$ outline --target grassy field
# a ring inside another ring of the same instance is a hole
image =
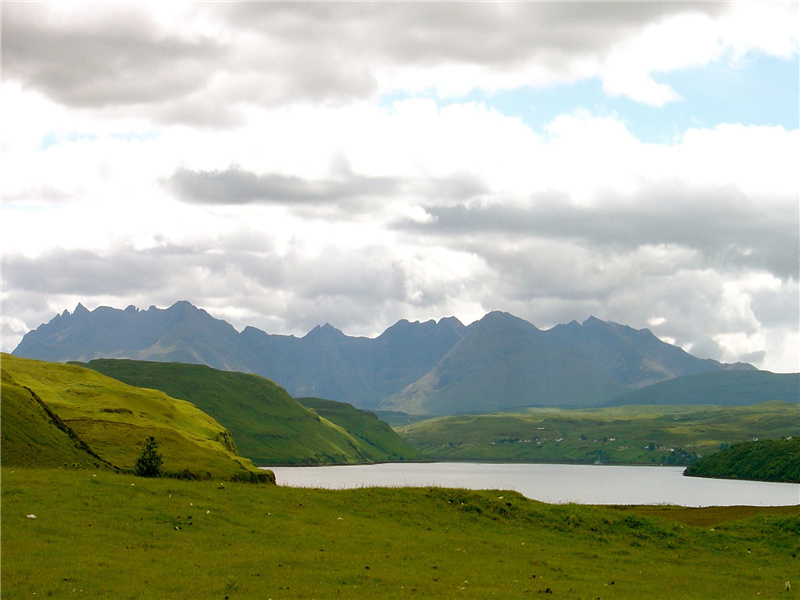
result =
[[[2,469],[2,598],[170,598],[529,598],[544,594],[571,599],[797,598],[800,594],[800,507],[773,509],[740,508],[688,509],[662,507],[623,508],[541,504],[512,492],[451,490],[436,488],[361,489],[344,491],[315,490],[228,483],[139,478],[102,471]]]
[[[573,410],[543,408],[483,415],[466,415],[437,418],[394,427],[399,434],[429,458],[439,460],[513,461],[583,463],[601,462],[612,464],[686,464],[697,456],[708,455],[718,451],[721,446],[757,438],[781,438],[800,435],[800,405],[781,402],[769,402],[745,407],[701,406],[629,406]]]

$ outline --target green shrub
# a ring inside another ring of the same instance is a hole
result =
[[[138,476],[147,477],[157,477],[161,474],[162,456],[158,451],[158,445],[153,436],[149,436],[145,442],[145,446],[140,456],[136,462],[135,472]]]

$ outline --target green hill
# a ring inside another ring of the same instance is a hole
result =
[[[616,406],[637,404],[682,405],[696,404],[738,406],[743,406],[772,401],[781,401],[795,404],[800,403],[800,374],[795,373],[781,374],[755,370],[723,370],[688,375],[657,383],[625,394],[614,399],[606,404]]]
[[[795,483],[800,483],[800,436],[787,439],[751,441],[735,444],[688,467],[684,474],[688,476]]]
[[[2,371],[2,458],[4,466],[52,466],[65,464],[80,466],[108,466],[128,471],[133,470],[144,440],[151,435],[156,439],[163,457],[163,470],[166,474],[231,479],[269,478],[267,474],[239,455],[228,431],[213,419],[188,402],[174,399],[161,392],[136,388],[83,367],[18,358],[4,353],[0,364]]]
[[[132,385],[160,390],[174,397],[189,401],[215,418],[232,432],[241,453],[259,464],[310,464],[375,462],[388,460],[391,453],[399,458],[417,458],[416,452],[391,432],[377,436],[369,431],[371,424],[361,433],[363,420],[352,413],[343,422],[340,417],[328,419],[327,415],[315,412],[301,405],[282,388],[273,382],[257,375],[216,370],[203,365],[123,360],[100,359],[87,362],[88,367]],[[344,409],[326,410],[328,414],[345,414]],[[389,443],[389,436],[397,438]]]
[[[688,464],[699,457],[717,452],[721,446],[756,438],[770,438],[800,435],[800,408],[796,404],[771,402],[745,407],[703,406],[630,406],[574,410],[543,408],[491,414],[441,417],[395,427],[404,439],[419,449],[426,458],[437,460],[514,461],[532,462],[591,463],[595,462],[625,464]]]
[[[419,460],[423,458],[419,452],[404,441],[398,435],[389,425],[381,420],[373,413],[357,409],[348,403],[316,398],[297,398],[298,402],[307,408],[314,410],[318,415],[340,426],[364,444],[374,449],[376,459],[386,461]]]
[[[44,467],[79,466],[93,468],[111,468],[109,464],[97,457],[69,426],[64,423],[31,389],[19,385],[6,370],[2,368],[2,402],[0,402],[0,430],[3,465],[14,467]]]

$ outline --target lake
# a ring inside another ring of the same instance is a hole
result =
[[[745,505],[756,506],[800,505],[800,484],[794,484],[696,478],[682,476],[684,467],[530,464],[452,463],[385,463],[383,464],[309,467],[270,467],[275,473],[279,485],[338,489],[379,486],[390,487],[450,487],[476,489],[514,490],[529,498],[549,503],[612,504],[666,504],[692,507]]]

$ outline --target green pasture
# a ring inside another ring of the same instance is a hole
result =
[[[394,426],[397,433],[431,460],[515,461],[538,462],[587,463],[598,461],[610,464],[687,464],[702,456],[707,456],[730,444],[760,438],[777,439],[800,435],[800,405],[781,402],[767,402],[743,407],[701,406],[657,406],[637,405],[592,409],[576,409],[530,408],[517,411],[480,415],[463,415],[437,418]]]
[[[701,598],[705,599],[798,598],[800,588],[800,507],[769,509],[742,508],[688,509],[669,507],[602,507],[542,504],[508,491],[473,491],[433,488],[368,488],[338,491],[168,479],[145,479],[106,471],[2,468],[2,593],[5,600],[40,598],[190,599],[385,598],[495,598],[648,599]]]

